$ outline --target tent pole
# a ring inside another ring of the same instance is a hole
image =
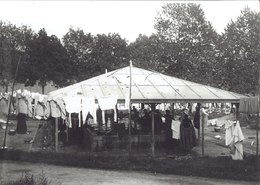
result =
[[[172,103],[172,116],[174,120],[175,114],[174,109],[175,103]]]
[[[258,65],[258,74],[259,72],[258,76],[259,74],[258,79],[258,89],[257,87],[258,91],[258,111],[257,113],[258,121],[256,125],[257,125],[256,131],[256,135],[257,143],[256,141],[257,146],[256,150],[256,154],[258,157],[259,143],[258,137],[259,139],[258,133],[260,118],[260,114],[259,116],[260,112],[260,65]],[[259,8],[260,6],[260,0],[259,2]],[[259,28],[259,32],[260,34],[260,30]],[[260,39],[260,36],[259,37]]]
[[[58,152],[58,118],[55,118],[55,151]]]
[[[131,96],[132,80],[132,76],[131,72],[132,68],[132,62],[130,59],[130,65],[129,70],[130,68],[130,74],[129,78],[130,78],[129,95],[129,128],[128,126],[129,132],[129,155],[131,155],[132,140],[131,135],[131,127],[132,129],[131,120],[131,105],[132,107],[131,102]]]
[[[206,115],[199,115],[202,117],[201,122],[201,146],[202,144],[201,150],[202,148],[201,154],[203,158],[204,156],[204,133],[205,119]],[[203,114],[205,113],[201,112],[199,112]]]
[[[154,117],[155,105],[153,102],[151,105],[152,115],[151,113],[152,119],[152,154],[153,158],[155,154],[155,133],[154,135],[155,129],[155,122]]]
[[[258,120],[256,126],[256,146],[257,144],[256,151],[256,156],[258,156],[259,152],[259,136],[258,132],[259,128],[260,117],[259,113],[260,115],[260,106],[259,108],[260,104],[260,91],[259,94],[258,100],[258,104],[257,108],[258,106],[257,115]]]
[[[6,146],[6,140],[8,127],[8,123],[10,118],[10,113],[11,105],[13,97],[14,87],[17,76],[18,71],[21,60],[21,56],[20,56],[18,61],[15,73],[14,80],[12,85],[12,89],[10,98],[8,106],[8,113],[7,118],[5,131],[4,138],[3,148],[1,149],[5,150]]]
[[[202,135],[201,133],[202,137],[202,157],[204,157],[204,126],[205,120],[206,119],[202,118],[202,124],[201,122],[202,126],[201,124],[202,128]],[[201,116],[202,116],[202,115],[201,114]]]
[[[66,125],[65,123],[66,127],[66,144],[68,144],[69,138],[68,134],[69,134],[67,123]]]

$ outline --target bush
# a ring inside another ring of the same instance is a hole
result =
[[[45,176],[43,173],[39,175],[35,176],[33,174],[27,173],[23,173],[20,178],[17,179],[13,181],[5,182],[7,183],[3,183],[0,185],[50,185],[51,183]]]
[[[0,152],[0,159],[18,161],[23,161],[41,163],[58,165],[79,167],[97,169],[122,170],[148,171],[160,173],[173,174],[192,176],[211,177],[216,178],[240,180],[255,181],[259,181],[259,175],[260,157],[252,156],[247,156],[243,161],[235,161],[226,156],[214,158],[205,157],[187,156],[183,155],[181,156],[177,155],[166,157],[153,157],[145,153],[135,152],[133,150],[130,156],[127,150],[114,152],[110,151],[108,152],[70,153],[40,152],[33,152],[13,151],[9,150],[4,152]],[[28,182],[35,181],[35,179],[29,175],[25,178]],[[44,176],[40,182],[46,182]]]

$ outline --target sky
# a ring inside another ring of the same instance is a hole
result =
[[[252,10],[259,12],[259,0],[243,1],[162,1],[38,1],[4,1],[0,0],[0,20],[5,22],[9,21],[9,22],[18,26],[25,25],[30,26],[37,33],[42,27],[47,31],[48,35],[55,35],[60,38],[68,32],[70,27],[75,29],[79,28],[83,29],[85,33],[90,33],[94,35],[99,34],[118,33],[129,42],[135,41],[139,34],[144,34],[148,36],[157,31],[153,28],[157,12],[161,10],[161,6],[165,3],[177,2],[184,3],[188,2],[199,3],[204,11],[206,20],[210,21],[218,33],[223,32],[225,27],[230,21],[231,19],[235,20],[240,14],[242,9],[247,6]]]

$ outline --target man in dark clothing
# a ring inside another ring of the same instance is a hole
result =
[[[96,112],[98,127],[99,130],[102,130],[103,123],[102,122],[102,111],[99,106]]]
[[[187,114],[185,114],[181,124],[180,130],[180,134],[181,138],[180,141],[182,150],[186,152],[190,153],[192,148],[197,144],[195,142],[196,138],[194,128],[192,124],[192,122],[189,118]]]
[[[186,128],[190,128],[188,127],[192,126],[192,122],[186,113],[184,116],[184,119],[182,121],[182,125]]]
[[[196,109],[194,117],[194,121],[193,119],[194,123],[194,127],[198,130],[198,139],[197,137],[198,141],[200,137],[200,108],[201,104],[199,103],[197,103]]]
[[[132,115],[132,119],[134,122],[134,127],[135,131],[137,128],[137,124],[139,120],[139,113],[135,107],[136,106],[133,106]]]
[[[172,138],[172,131],[171,126],[173,118],[172,117],[170,114],[170,110],[166,110],[166,114],[164,115],[165,119],[165,123],[164,130],[166,135],[166,139],[168,143]]]

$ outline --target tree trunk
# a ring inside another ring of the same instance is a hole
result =
[[[45,85],[43,83],[41,86],[42,90],[42,94],[44,94],[45,89]]]
[[[8,88],[9,86],[8,85],[10,84],[6,83],[5,86],[5,92],[7,93],[8,92]]]

